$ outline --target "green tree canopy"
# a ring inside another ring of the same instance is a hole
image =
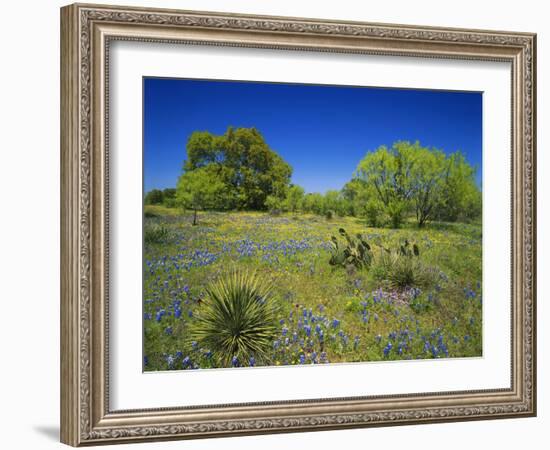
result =
[[[211,209],[223,209],[224,203],[227,193],[227,185],[221,181],[215,166],[204,166],[191,171],[185,172],[178,180],[176,191],[176,197],[178,204],[187,209],[194,210],[193,225],[197,225],[197,211]]]
[[[260,132],[254,128],[230,128],[222,135],[215,135],[207,131],[195,132],[189,137],[187,144],[187,159],[184,165],[184,171],[188,173],[204,167],[215,165],[219,179],[226,185],[230,194],[231,207],[241,209],[266,209],[265,200],[269,195],[284,199],[289,185],[292,169],[279,155],[268,146]]]
[[[414,212],[418,225],[423,226],[427,221],[444,216],[449,220],[456,220],[459,214],[465,214],[468,208],[475,208],[480,197],[475,181],[475,169],[468,164],[463,155],[457,152],[446,156],[442,150],[423,147],[417,142],[398,141],[389,149],[383,145],[373,152],[369,152],[360,162],[355,173],[355,177],[365,183],[366,188],[382,206],[389,216],[394,227],[398,227],[407,211]]]
[[[284,206],[287,211],[295,212],[303,209],[304,190],[301,186],[293,185],[287,190],[287,194],[284,202]]]

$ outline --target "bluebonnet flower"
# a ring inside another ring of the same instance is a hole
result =
[[[144,363],[144,366],[148,366],[149,362],[148,356],[146,354],[143,359]]]
[[[326,352],[321,352],[320,357],[320,362],[323,363],[328,363],[328,359],[327,354]]]
[[[469,320],[470,325],[473,326],[475,322],[475,320],[472,316]]]
[[[181,309],[177,308],[177,310],[176,308],[174,312],[174,316],[177,320],[178,319],[180,318],[182,313]]]
[[[279,323],[281,324],[279,325],[284,325],[285,324],[285,320],[284,319],[280,319]]]
[[[472,338],[468,335],[465,335],[464,337],[464,341],[466,342],[470,340]]]
[[[384,355],[384,357],[388,357],[389,354],[393,346],[391,342],[388,342],[383,351]]]
[[[314,351],[311,355],[311,361],[314,363],[318,362],[316,361],[317,357],[317,353],[315,352]]]
[[[318,334],[318,338],[321,343],[324,342],[324,334],[323,330],[320,330]]]
[[[188,312],[188,317],[191,318],[193,317],[193,313],[190,309]]]
[[[171,335],[172,335],[172,327],[169,327],[165,328],[164,332],[166,333],[164,334]]]
[[[311,334],[311,326],[307,325],[305,327],[304,325],[304,329],[307,337],[308,335],[308,338]]]
[[[254,367],[256,363],[256,361],[254,357],[252,357],[254,356],[250,357],[249,362],[250,367]]]
[[[273,344],[274,349],[277,350],[280,346],[280,340],[275,340]]]
[[[301,364],[305,364],[305,355],[303,354],[301,354],[299,358],[299,363]]]
[[[176,358],[181,359],[183,357],[183,353],[181,351],[177,351],[176,354]]]
[[[198,348],[198,343],[196,341],[192,341],[191,344],[193,350],[197,350]]]
[[[288,328],[284,327],[282,329],[282,336],[286,336],[288,332]]]
[[[338,328],[339,324],[340,326],[340,321],[337,319],[333,319],[332,323],[332,327],[334,328]]]
[[[234,355],[231,361],[232,366],[234,367],[238,367],[239,363],[238,358],[235,356]]]
[[[172,369],[175,359],[172,355],[167,355],[165,358],[166,361],[169,369]]]

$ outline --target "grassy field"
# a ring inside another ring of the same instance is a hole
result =
[[[271,365],[281,365],[482,356],[481,228],[480,224],[431,224],[421,230],[409,224],[398,230],[366,227],[364,220],[350,217],[328,219],[319,216],[286,214],[278,216],[255,212],[199,213],[199,226],[191,226],[191,214],[158,206],[146,206],[144,261],[144,370],[194,369],[215,367],[212,351],[188,340],[185,332],[200,307],[206,286],[234,267],[247,267],[274,282],[273,299],[277,302],[280,329],[273,341]],[[420,259],[430,275],[430,282],[422,286],[395,288],[383,278],[377,265],[382,247],[396,247],[406,239],[416,243],[420,251]],[[330,266],[330,236],[337,236],[341,226],[350,234],[362,233],[373,246],[374,262],[369,271]],[[239,367],[258,364],[252,360],[235,362]]]

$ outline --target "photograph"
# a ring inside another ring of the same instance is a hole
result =
[[[482,246],[483,92],[221,80],[143,77],[143,87],[143,371],[155,371],[354,363],[483,357]]]

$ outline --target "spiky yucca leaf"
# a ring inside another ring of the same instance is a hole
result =
[[[271,286],[259,278],[257,274],[244,271],[233,270],[207,288],[205,299],[196,315],[196,319],[190,328],[190,338],[198,342],[204,347],[210,349],[219,364],[224,367],[230,366],[235,356],[241,364],[246,364],[250,357],[254,357],[256,361],[267,362],[273,339],[277,331],[276,318],[276,311],[271,296]]]

